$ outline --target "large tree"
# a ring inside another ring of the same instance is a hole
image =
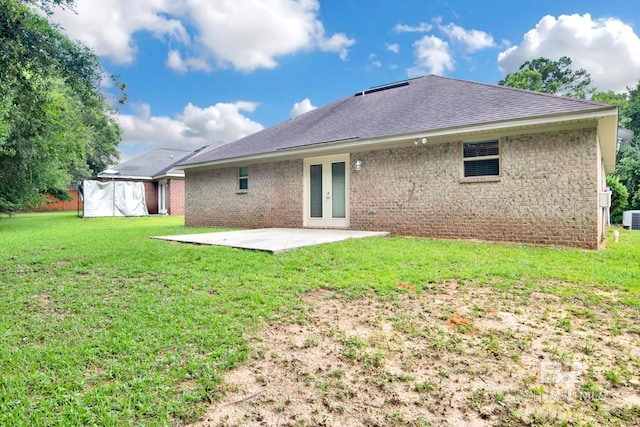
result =
[[[623,143],[618,147],[616,169],[615,174],[623,185],[627,188],[628,194],[628,209],[640,209],[640,81],[635,88],[627,88],[627,93],[620,94],[616,94],[612,92],[603,92],[597,93],[593,96],[593,100],[614,104],[619,107],[619,126],[630,130],[634,132],[634,136],[632,140]]]
[[[546,93],[562,95],[584,99],[593,90],[590,88],[591,82],[590,76],[585,69],[574,70],[572,67],[572,60],[568,57],[564,56],[556,61],[542,57],[524,62],[516,72],[508,74],[505,78],[497,83],[500,85]]]
[[[106,76],[96,55],[89,48],[71,40],[46,18],[51,5],[72,6],[74,0],[0,0],[0,212],[10,213],[41,202],[45,192],[61,195],[66,194],[66,185],[76,178],[89,175],[117,159],[116,147],[120,140],[120,131],[113,112],[103,96],[100,83]]]

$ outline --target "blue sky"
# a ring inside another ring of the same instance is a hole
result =
[[[489,1],[441,0],[155,0],[76,0],[75,11],[57,11],[53,18],[73,38],[81,41],[98,52],[107,71],[119,75],[128,88],[129,102],[120,109],[119,120],[124,132],[120,148],[122,161],[157,147],[189,149],[221,141],[228,142],[369,87],[422,75],[435,74],[494,84],[525,61],[542,56],[557,59],[564,55],[571,57],[576,68],[586,68],[598,89],[620,91],[640,81],[640,9],[636,0]]]

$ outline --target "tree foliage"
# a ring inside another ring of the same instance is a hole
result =
[[[628,189],[622,184],[617,176],[609,173],[606,177],[606,183],[612,192],[612,196],[610,212],[611,220],[612,223],[621,223],[622,221],[623,212],[627,209],[628,203]]]
[[[619,160],[616,166],[615,174],[628,190],[628,205],[629,209],[640,209],[640,153],[637,148],[629,144],[625,144],[620,146],[618,153]]]
[[[613,104],[619,106],[619,127],[628,129],[634,132],[633,140],[622,143],[618,146],[615,175],[626,188],[628,193],[627,204],[627,209],[640,209],[640,82],[633,88],[628,88],[626,93],[617,94],[612,92],[601,92],[594,94],[592,100]]]
[[[509,74],[497,84],[510,87],[524,89],[551,94],[555,94],[584,99],[593,90],[590,88],[591,82],[590,76],[585,69],[574,70],[572,67],[572,61],[569,57],[563,56],[559,60],[555,61],[542,57],[524,62],[516,72]]]
[[[627,102],[622,110],[620,114],[623,120],[620,124],[634,132],[634,138],[630,141],[630,145],[636,149],[640,149],[640,80],[635,88],[627,88],[628,92]]]
[[[47,14],[51,5],[72,6],[73,0],[0,0],[0,212],[10,213],[41,202],[43,193],[66,194],[66,186],[75,178],[90,175],[117,159],[116,147],[120,140],[120,129],[115,121],[114,113],[102,95],[100,82],[105,77],[98,58],[91,50],[77,42],[72,41],[44,16],[35,10],[36,5]]]

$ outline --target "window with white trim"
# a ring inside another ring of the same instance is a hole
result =
[[[463,155],[464,177],[500,176],[499,141],[495,140],[489,141],[469,143],[463,143]]]
[[[239,167],[238,170],[238,190],[241,191],[247,191],[248,189],[248,184],[249,174],[248,167],[244,166],[246,167]]]

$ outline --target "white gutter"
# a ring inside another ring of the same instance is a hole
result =
[[[180,174],[175,173],[169,174],[167,174],[157,175],[151,178],[154,180],[162,179],[167,178],[183,178],[185,177],[184,172]]]
[[[150,176],[137,176],[115,175],[97,175],[96,178],[105,179],[109,179],[130,180],[151,180],[154,178]]]
[[[184,173],[180,174],[165,174],[153,176],[137,176],[115,175],[97,175],[96,178],[103,179],[129,180],[147,181],[151,181],[166,178],[184,178]]]
[[[605,107],[600,110],[574,114],[568,114],[521,119],[447,128],[424,132],[416,132],[364,139],[352,139],[333,142],[321,143],[284,149],[270,152],[202,162],[198,163],[174,166],[175,169],[184,170],[204,168],[214,166],[229,166],[250,163],[258,161],[265,162],[305,157],[309,156],[334,153],[338,151],[348,151],[352,149],[365,150],[404,140],[439,138],[472,133],[490,133],[511,128],[540,126],[545,125],[560,125],[564,123],[576,121],[600,120],[609,117],[617,117],[617,110],[613,111],[609,108]],[[614,147],[616,135],[614,133],[612,142]]]

